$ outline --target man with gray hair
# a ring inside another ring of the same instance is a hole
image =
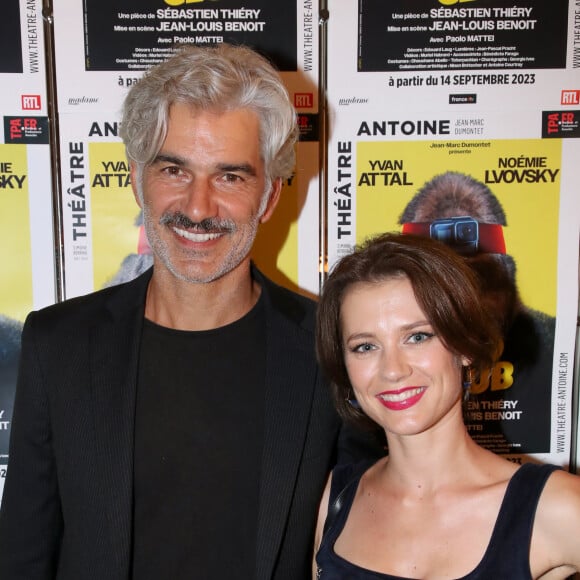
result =
[[[277,71],[252,49],[225,45],[212,48],[183,47],[170,60],[148,71],[126,98],[121,126],[137,204],[142,208],[145,230],[153,255],[153,267],[135,280],[29,314],[22,336],[22,355],[12,428],[10,460],[0,519],[0,577],[4,580],[28,579],[97,580],[223,578],[294,580],[309,577],[316,509],[329,470],[334,462],[340,425],[315,362],[313,340],[314,303],[272,283],[252,265],[250,253],[259,224],[269,220],[278,202],[283,180],[292,174],[297,133],[295,113]]]

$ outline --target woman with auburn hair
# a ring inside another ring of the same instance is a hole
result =
[[[479,446],[469,435],[463,420],[463,404],[471,379],[489,372],[502,348],[501,333],[493,313],[484,308],[474,273],[461,256],[441,243],[424,237],[388,233],[369,240],[336,265],[325,284],[318,307],[317,346],[319,362],[331,381],[336,407],[344,419],[381,428],[386,437],[389,454],[372,465],[340,466],[334,469],[322,499],[316,535],[313,574],[317,580],[416,579],[436,580],[451,579],[474,580],[564,579],[580,570],[580,478],[554,466],[529,463],[519,466]]]

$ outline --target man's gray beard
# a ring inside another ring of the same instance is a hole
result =
[[[242,237],[244,244],[240,249],[233,247],[224,257],[224,261],[215,270],[210,272],[208,276],[191,275],[177,268],[172,261],[168,246],[161,238],[155,228],[151,227],[152,220],[147,207],[144,203],[143,208],[143,217],[146,234],[155,259],[160,260],[165,266],[176,278],[185,282],[200,284],[210,283],[220,278],[236,268],[247,256],[250,252],[256,236],[260,217],[252,216],[249,222],[240,226],[236,225],[232,220],[221,220],[217,218],[208,218],[197,223],[192,221],[183,214],[165,214],[159,219],[159,224],[166,228],[176,227],[186,229],[185,224],[193,224],[193,230],[197,233],[215,233],[220,231],[229,236],[245,229],[249,230],[248,235]],[[191,257],[192,261],[196,260],[195,252]]]

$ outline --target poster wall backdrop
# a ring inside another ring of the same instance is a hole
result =
[[[489,286],[488,303],[505,325],[506,347],[489,380],[474,386],[468,412],[468,428],[477,441],[514,461],[544,460],[567,465],[571,451],[574,344],[578,297],[578,245],[580,213],[580,7],[577,0],[515,0],[508,4],[493,0],[325,0],[296,0],[288,2],[217,0],[44,0],[42,0],[4,0],[0,31],[0,249],[4,273],[0,303],[0,496],[8,462],[8,445],[21,327],[27,312],[55,302],[55,256],[64,268],[64,296],[68,298],[134,277],[151,263],[119,133],[120,108],[125,95],[149,67],[169,57],[179,44],[215,45],[224,41],[251,45],[269,57],[280,69],[296,109],[301,132],[295,174],[286,182],[278,211],[259,233],[253,257],[261,269],[277,282],[314,297],[318,293],[322,259],[329,267],[366,237],[389,229],[438,236],[466,255]],[[47,97],[47,62],[54,66],[57,99],[49,116]],[[324,93],[329,123],[328,144],[319,135],[328,118],[321,119],[319,95]],[[45,55],[45,26],[54,36],[54,54]],[[56,215],[61,220],[62,238],[55,241],[51,227]],[[59,166],[59,192],[52,191],[51,167]],[[326,19],[326,36],[319,36],[321,7]],[[49,144],[49,130],[57,127],[60,142]],[[505,304],[497,301],[497,287],[511,297]],[[329,191],[319,191],[321,169],[326,177]],[[318,210],[322,199],[326,206],[324,217]],[[451,187],[458,194],[447,204]],[[323,64],[328,77],[318,78]],[[318,49],[322,37],[324,62]]]
[[[368,0],[329,0],[328,96],[331,115],[328,171],[329,267],[367,237],[385,231],[402,231],[438,238],[465,256],[484,283],[489,308],[495,311],[504,328],[505,350],[487,380],[472,386],[468,409],[468,429],[476,441],[516,462],[539,459],[567,465],[570,457],[572,378],[578,290],[578,245],[580,202],[578,194],[580,147],[580,51],[577,3],[559,0],[549,3],[527,0],[510,3],[482,0],[467,3],[438,0],[419,0],[415,2]]]
[[[8,444],[13,405],[17,362],[20,346],[20,331],[26,314],[32,309],[52,303],[55,299],[53,255],[50,156],[48,127],[42,4],[40,0],[7,0],[3,3],[0,24],[0,258],[2,265],[2,290],[0,296],[0,496],[2,492],[8,457]]]

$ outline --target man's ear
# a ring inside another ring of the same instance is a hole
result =
[[[260,217],[260,223],[264,223],[268,221],[271,217],[273,215],[274,211],[278,204],[280,197],[282,186],[282,178],[278,178],[273,181],[271,189],[266,207],[264,211]]]
[[[135,162],[131,161],[130,164],[130,177],[133,194],[137,203],[140,208],[142,208],[142,201],[138,193],[137,184],[138,175],[137,166]]]

